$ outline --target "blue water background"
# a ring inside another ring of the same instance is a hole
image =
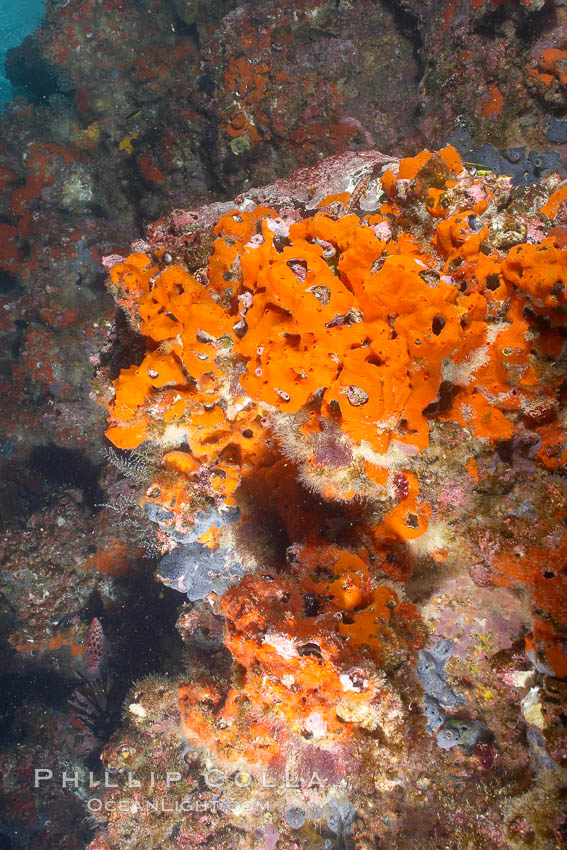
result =
[[[20,44],[26,36],[34,32],[40,23],[44,12],[45,0],[0,0],[0,108],[15,96],[15,91],[5,76],[4,64],[7,50]]]

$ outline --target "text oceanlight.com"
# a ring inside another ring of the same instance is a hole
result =
[[[101,812],[110,813],[116,811],[128,813],[143,812],[165,812],[178,813],[199,812],[234,814],[240,816],[247,814],[260,814],[271,811],[268,801],[239,801],[226,798],[220,799],[212,794],[208,799],[161,797],[151,800],[138,801],[134,799],[124,798],[117,800],[106,800],[96,797],[89,798],[86,802],[87,810],[93,814]]]

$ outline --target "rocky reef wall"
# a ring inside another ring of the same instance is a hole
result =
[[[45,25],[8,56],[7,73],[23,92],[0,117],[0,244],[2,617],[6,725],[3,835],[12,847],[288,847],[425,848],[560,847],[567,831],[561,816],[565,761],[565,283],[566,7],[558,0],[457,0],[453,2],[306,2],[289,9],[273,3],[51,0]],[[53,762],[54,778],[33,789],[30,779],[41,752]],[[85,783],[89,768],[104,782],[103,767],[114,786],[95,793]],[[81,787],[62,787],[58,775],[77,763]],[[157,811],[151,806],[170,795],[190,808]],[[91,796],[101,800],[93,821],[84,824],[81,813]]]

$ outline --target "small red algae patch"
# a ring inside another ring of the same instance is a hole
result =
[[[117,538],[108,542],[102,549],[100,549],[85,562],[85,569],[93,569],[104,574],[114,576],[121,576],[126,574],[132,570],[132,560],[131,547],[123,540]]]
[[[481,107],[481,114],[485,117],[496,115],[500,115],[502,111],[504,102],[504,98],[501,92],[497,86],[492,83],[488,88],[487,95]]]

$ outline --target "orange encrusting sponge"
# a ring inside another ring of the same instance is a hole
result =
[[[137,253],[111,268],[111,288],[147,342],[143,362],[124,370],[115,381],[107,436],[118,448],[135,449],[146,439],[189,458],[165,463],[168,473],[181,475],[189,486],[194,474],[209,482],[210,497],[233,506],[240,479],[259,467],[270,438],[266,416],[301,415],[296,428],[309,442],[335,428],[343,441],[341,451],[368,472],[365,487],[387,488],[390,453],[410,457],[429,446],[431,420],[457,422],[478,439],[492,441],[511,438],[516,417],[539,395],[556,393],[559,377],[543,387],[532,360],[533,338],[541,339],[541,349],[551,358],[562,351],[561,337],[549,334],[565,323],[567,253],[550,237],[537,244],[518,244],[505,253],[490,247],[490,181],[466,173],[456,151],[449,146],[436,154],[426,151],[389,168],[381,179],[386,198],[378,213],[362,216],[349,211],[345,197],[334,202],[344,215],[319,210],[302,218],[296,212],[285,219],[269,206],[223,214],[214,228],[214,246],[206,268],[194,276],[173,263],[163,268],[162,256]],[[428,508],[417,501],[417,481],[412,482],[412,504],[399,504],[384,521],[383,533],[409,538],[421,535],[427,526]],[[324,480],[325,463],[304,461],[324,498],[354,499],[358,491],[349,481]],[[421,198],[422,234],[407,231],[407,210],[418,202],[406,191],[409,184]],[[453,387],[446,404],[440,404],[442,385]],[[527,308],[546,322],[531,323]],[[455,195],[460,180],[466,182],[466,191]],[[170,495],[165,485],[160,502]]]

